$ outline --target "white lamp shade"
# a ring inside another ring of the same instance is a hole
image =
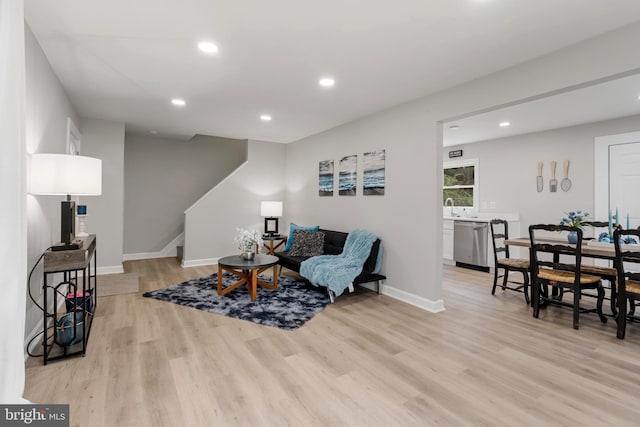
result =
[[[261,201],[261,217],[281,217],[283,209],[283,203],[280,201]]]
[[[60,154],[46,154],[39,153],[31,155],[31,170],[30,193],[38,195],[101,195],[102,170],[100,159],[83,156]]]

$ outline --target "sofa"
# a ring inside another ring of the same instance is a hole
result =
[[[377,260],[381,242],[380,239],[376,239],[372,246],[371,251],[363,266],[362,272],[353,280],[353,285],[372,282],[376,282],[376,292],[380,295],[380,281],[386,279],[386,276],[374,272],[376,268]],[[323,229],[319,229],[324,233],[324,255],[338,255],[342,253],[348,234],[344,232]],[[283,267],[299,273],[301,263],[310,257],[289,256],[288,251],[274,253],[279,258],[280,272]]]

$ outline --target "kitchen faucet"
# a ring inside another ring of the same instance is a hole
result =
[[[452,198],[450,197],[446,199],[445,202],[444,206],[447,207],[449,202],[451,203],[450,207],[451,207],[450,217],[456,216],[454,214],[454,202]]]

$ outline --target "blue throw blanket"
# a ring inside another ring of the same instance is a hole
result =
[[[301,263],[300,274],[307,279],[315,286],[326,286],[338,296],[342,294],[345,288],[352,284],[354,279],[361,273],[363,266],[371,251],[372,246],[377,237],[371,233],[365,230],[355,230],[348,234],[343,251],[340,255],[322,255],[309,258]]]

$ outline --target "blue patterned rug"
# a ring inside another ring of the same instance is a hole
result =
[[[288,330],[295,330],[325,308],[330,301],[325,288],[317,288],[302,281],[297,281],[287,277],[279,278],[277,290],[271,290],[258,286],[256,301],[251,301],[247,286],[242,286],[223,296],[217,295],[217,285],[218,275],[215,273],[210,276],[192,280],[183,283],[143,294],[143,296],[165,301],[256,323]],[[238,278],[227,272],[223,272],[223,287],[236,282]],[[271,283],[271,277],[260,276],[260,280]]]

